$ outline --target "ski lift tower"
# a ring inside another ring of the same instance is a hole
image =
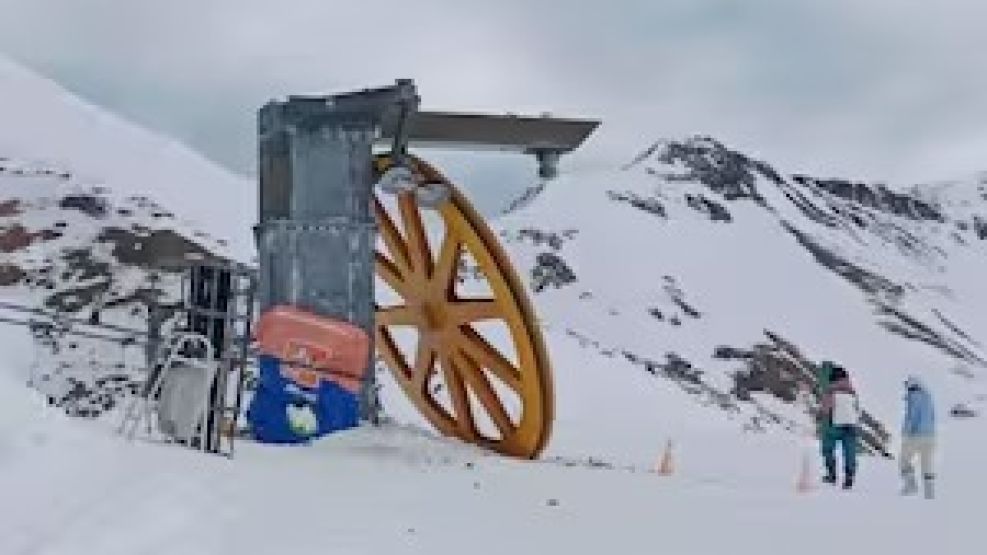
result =
[[[599,122],[569,119],[418,111],[419,96],[412,80],[398,80],[393,86],[328,96],[294,96],[264,105],[259,112],[259,222],[255,228],[259,259],[258,296],[261,312],[283,304],[361,327],[374,340],[376,349],[410,399],[439,430],[510,455],[536,457],[547,440],[554,409],[547,353],[525,290],[493,233],[456,187],[432,167],[409,153],[409,146],[512,151],[536,156],[543,179],[556,176],[559,157],[579,146]],[[489,298],[464,299],[454,290],[463,254],[471,254],[491,292]],[[360,396],[361,417],[375,421],[376,411],[372,348]],[[510,330],[507,353],[478,333],[472,321],[499,320]],[[375,275],[403,300],[394,306],[375,305]],[[421,211],[437,212],[443,223],[443,240],[428,239]],[[395,327],[416,329],[419,340],[409,353],[402,352],[393,336]],[[444,379],[447,399],[434,398],[433,380]],[[503,398],[501,385],[512,392],[513,406]],[[386,152],[375,155],[374,146],[387,145]],[[479,408],[470,405],[469,393],[479,400]],[[486,428],[478,423],[485,412]],[[389,213],[386,204],[398,206]]]

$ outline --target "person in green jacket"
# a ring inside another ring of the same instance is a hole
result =
[[[816,370],[817,385],[816,398],[821,400],[829,390],[830,379],[835,365],[832,361],[825,360],[820,363]],[[817,438],[821,441],[826,437],[830,431],[831,425],[828,415],[819,412],[816,416]]]
[[[843,489],[849,489],[853,487],[857,466],[857,449],[859,418],[860,412],[858,399],[845,369],[826,360],[820,369],[819,381],[821,389],[819,422],[821,449],[825,465],[826,473],[823,481],[832,484],[836,484],[836,445],[841,444],[844,466],[844,476]]]

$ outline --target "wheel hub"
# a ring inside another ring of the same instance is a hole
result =
[[[420,314],[425,327],[433,330],[437,330],[445,328],[447,324],[447,319],[442,308],[439,304],[432,302],[426,302],[421,307]]]

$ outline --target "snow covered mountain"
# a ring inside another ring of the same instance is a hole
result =
[[[631,367],[670,386],[715,415],[740,422],[743,429],[797,429],[805,408],[793,405],[809,362],[832,358],[851,368],[870,409],[880,423],[894,421],[899,380],[909,372],[921,373],[950,393],[949,404],[981,405],[975,394],[987,356],[978,340],[987,335],[986,294],[977,283],[987,260],[987,178],[897,191],[885,186],[783,173],[709,138],[656,142],[622,168],[604,174],[569,176],[532,188],[495,223],[520,270],[526,274],[553,350],[589,349],[610,362],[588,381],[612,380],[613,368]],[[248,257],[254,186],[233,177],[179,145],[146,132],[81,101],[54,84],[8,62],[0,61],[0,77],[6,97],[0,143],[4,258],[0,272],[7,295],[85,317],[99,305],[111,320],[139,319],[142,296],[173,294],[174,285],[147,282],[161,278],[147,266],[154,257],[209,252],[242,259]],[[415,421],[414,411],[391,396],[394,415]],[[556,364],[556,373],[564,380],[567,367]]]
[[[943,414],[942,509],[929,514],[897,501],[895,463],[875,457],[865,460],[856,501],[825,491],[797,500],[792,490],[800,461],[813,447],[803,438],[809,422],[797,393],[809,361],[836,360],[848,367],[868,409],[894,441],[904,374],[919,373],[933,386],[942,413],[959,403],[978,413],[986,410],[987,295],[979,281],[987,267],[987,186],[984,179],[900,189],[785,173],[708,138],[656,142],[624,167],[603,173],[566,176],[532,190],[494,223],[520,272],[526,276],[549,344],[556,381],[557,421],[543,463],[507,461],[425,432],[414,409],[385,382],[385,409],[400,425],[336,435],[306,450],[244,444],[232,463],[161,445],[125,442],[111,433],[113,419],[72,420],[24,386],[32,353],[24,328],[0,324],[0,417],[0,553],[179,553],[364,552],[369,553],[534,552],[598,553],[619,544],[627,553],[773,552],[766,542],[805,553],[828,553],[847,547],[843,535],[819,534],[820,521],[838,529],[862,529],[854,541],[867,550],[969,552],[977,539],[976,515],[987,452],[980,444],[985,418],[953,419]],[[89,318],[96,307],[104,320],[139,325],[144,298],[173,296],[178,278],[150,270],[150,258],[206,252],[245,260],[250,258],[255,185],[229,174],[176,143],[154,136],[73,97],[54,84],[0,59],[0,232],[0,297]],[[66,372],[89,386],[93,403],[126,397],[128,388],[107,376],[132,378],[141,354],[110,352],[82,340],[65,358]],[[676,475],[663,481],[650,472],[667,439],[675,444]],[[931,531],[918,539],[901,532],[919,527]]]
[[[520,270],[526,274],[553,349],[591,349],[611,363],[587,380],[611,379],[612,367],[629,366],[670,386],[698,404],[749,429],[776,427],[794,431],[804,419],[804,407],[793,405],[810,360],[835,359],[853,370],[868,407],[880,422],[894,421],[898,381],[909,372],[921,373],[950,393],[949,404],[981,405],[975,394],[987,357],[979,340],[987,334],[984,290],[977,285],[987,259],[987,179],[930,185],[903,191],[841,179],[823,179],[785,173],[706,137],[686,140],[656,142],[622,168],[600,174],[569,176],[530,188],[495,224]],[[247,231],[253,218],[254,186],[225,172],[177,144],[144,131],[74,97],[53,83],[0,59],[0,77],[6,97],[0,141],[4,257],[0,272],[7,295],[85,317],[99,304],[113,321],[139,320],[142,296],[173,294],[174,285],[153,283],[161,277],[147,266],[152,258],[207,252],[244,259],[252,252]],[[415,420],[414,410],[391,395],[392,412],[400,419]],[[569,370],[556,364],[560,378]]]
[[[226,239],[233,254],[245,262],[255,251],[250,233],[230,233],[231,230],[249,229],[256,219],[256,191],[252,182],[232,174],[176,141],[154,134],[80,99],[52,81],[37,75],[0,56],[0,156],[45,169],[68,172],[76,183],[107,187],[107,193],[119,196],[151,196],[157,204],[174,209],[181,207],[181,217],[203,232]]]
[[[794,401],[808,361],[835,360],[849,368],[869,410],[882,422],[895,422],[901,381],[909,372],[923,375],[943,393],[945,403],[983,406],[982,387],[987,357],[982,341],[987,335],[987,294],[980,280],[987,271],[987,176],[966,182],[921,186],[903,191],[846,180],[787,175],[709,138],[698,137],[682,141],[658,141],[619,171],[564,177],[497,222],[516,262],[527,271],[545,327],[575,343],[675,383],[699,401],[742,415],[749,425],[784,424],[789,411],[777,403]],[[614,368],[600,368],[598,379],[603,380]]]
[[[248,234],[231,231],[248,228],[254,217],[255,189],[251,183],[217,167],[178,143],[154,135],[78,99],[54,83],[0,58],[0,267],[0,300],[73,317],[143,329],[151,300],[167,303],[175,299],[180,276],[158,267],[161,260],[203,255],[248,260],[254,251]],[[14,374],[51,394],[72,414],[95,415],[113,407],[134,386],[143,363],[141,350],[72,336],[60,337],[55,355],[46,347],[32,348],[23,327],[2,326],[2,333]],[[4,317],[25,320],[32,315],[4,310]],[[40,356],[46,357],[46,369],[29,368]]]
[[[47,313],[141,330],[145,329],[149,305],[163,306],[176,302],[182,276],[163,266],[162,261],[199,257],[224,256],[229,250],[225,240],[212,238],[180,221],[175,215],[145,196],[115,197],[107,187],[89,185],[74,178],[70,172],[6,159],[0,161],[0,298],[3,316],[20,320],[33,319],[41,325],[50,319],[6,307],[6,303],[43,310]],[[19,369],[33,385],[51,396],[70,413],[92,417],[114,406],[143,379],[139,373],[145,365],[141,346],[123,346],[36,327],[37,342],[31,370]],[[82,326],[82,332],[101,333],[101,329]],[[9,333],[26,332],[26,328],[2,330]],[[126,334],[110,334],[124,340]]]

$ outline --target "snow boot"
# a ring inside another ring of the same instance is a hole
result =
[[[925,475],[923,481],[924,491],[924,495],[925,499],[930,500],[935,499],[934,482],[934,475]]]
[[[826,461],[826,473],[822,480],[823,482],[828,484],[835,485],[837,481],[835,460],[831,463],[830,461]]]
[[[903,486],[901,491],[901,495],[906,496],[914,495],[918,492],[918,488],[914,473],[910,471],[906,472],[902,472]]]
[[[854,476],[848,473],[845,477],[842,487],[844,490],[848,490],[852,489],[854,482]]]

